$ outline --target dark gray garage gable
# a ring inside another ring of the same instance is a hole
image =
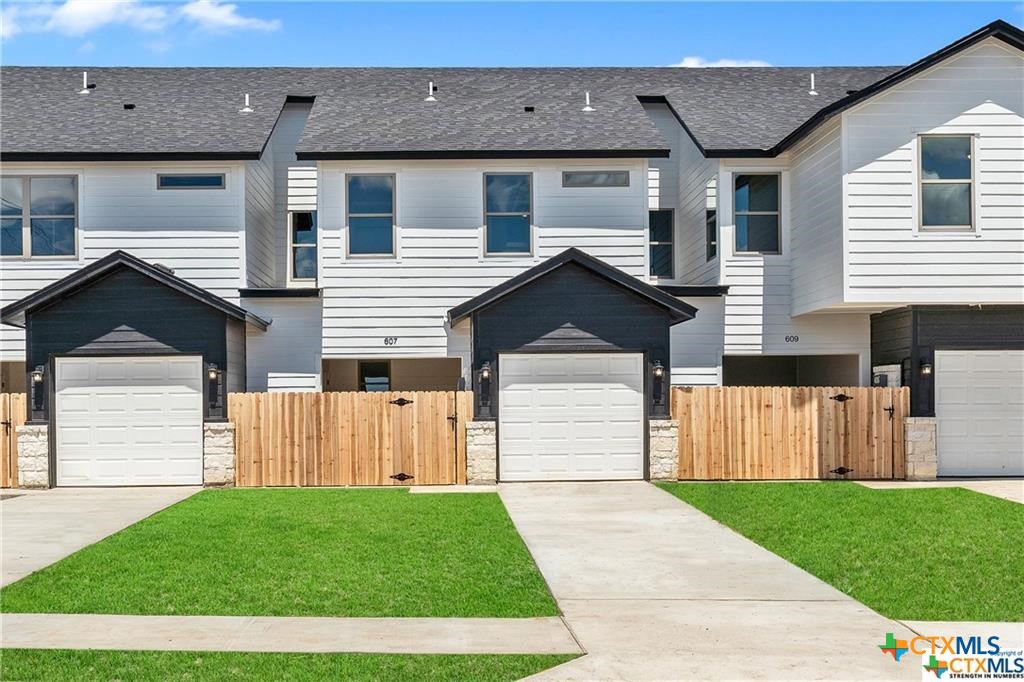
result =
[[[630,275],[576,249],[570,249],[449,311],[449,320],[453,325],[468,318],[472,320],[473,383],[479,416],[496,415],[498,354],[514,352],[643,352],[649,371],[657,361],[665,368],[659,396],[647,391],[648,413],[653,417],[667,417],[670,355],[669,327],[696,316],[696,309]],[[482,386],[480,371],[485,362],[491,368],[492,379]]]

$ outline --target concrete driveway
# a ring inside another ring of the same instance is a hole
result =
[[[905,660],[898,664],[878,650],[888,631],[903,639],[913,635],[906,627],[885,618],[652,485],[641,482],[616,483],[502,484],[499,493],[558,602],[568,624],[589,655],[530,678],[540,680],[730,680],[746,679],[809,680],[921,679],[921,668]]]
[[[0,585],[6,585],[59,560],[201,490],[197,487],[149,487],[145,488],[62,488],[38,491],[6,490],[0,505],[0,522],[2,526],[2,541],[0,545]]]

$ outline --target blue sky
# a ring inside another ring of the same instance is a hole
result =
[[[323,65],[446,66],[644,65],[762,63],[781,65],[907,64],[998,17],[1021,25],[1024,8],[1022,2],[807,3],[510,3],[436,3],[230,2],[215,0],[159,3],[140,0],[61,0],[50,3],[3,1],[2,58],[4,64],[62,65]]]

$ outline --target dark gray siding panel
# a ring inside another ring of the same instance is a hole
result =
[[[913,316],[911,308],[902,308],[871,316],[871,345],[872,365],[899,364],[906,358],[910,357],[912,342]]]
[[[476,371],[485,361],[490,362],[494,374],[490,386],[492,414],[496,414],[498,354],[504,352],[587,352],[629,351],[646,353],[648,364],[659,359],[665,366],[663,397],[658,404],[648,404],[651,416],[667,415],[667,387],[671,385],[668,374],[669,356],[669,318],[664,311],[640,299],[634,294],[574,264],[567,264],[473,315],[473,363]],[[474,371],[474,388],[480,394],[478,373]]]

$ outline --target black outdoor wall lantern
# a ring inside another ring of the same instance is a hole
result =
[[[480,392],[479,403],[481,410],[481,417],[491,417],[490,404],[490,397],[492,369],[489,361],[484,361],[481,366],[478,372],[478,379]]]
[[[223,371],[219,368],[217,364],[210,362],[206,366],[208,389],[208,414],[210,418],[221,418],[225,417],[224,402]]]
[[[30,407],[30,412],[29,417],[31,421],[46,421],[46,395],[47,391],[45,383],[46,374],[44,365],[38,365],[29,373],[30,383],[29,389]]]
[[[653,398],[654,404],[659,405],[663,404],[664,375],[665,371],[664,367],[660,360],[655,360],[652,366],[652,375],[653,379],[652,386]]]

